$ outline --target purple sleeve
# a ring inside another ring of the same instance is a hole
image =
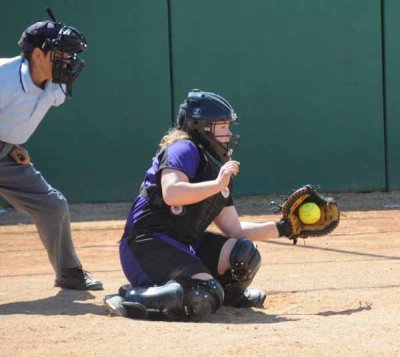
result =
[[[199,151],[193,142],[186,140],[180,140],[167,147],[165,154],[160,165],[159,170],[167,168],[175,169],[181,171],[187,175],[190,180],[194,178],[197,172],[198,168],[200,164],[200,155]]]

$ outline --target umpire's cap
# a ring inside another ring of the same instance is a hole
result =
[[[63,26],[63,24],[57,22],[49,21],[40,21],[33,24],[26,28],[18,42],[19,47],[24,51],[31,51],[37,47],[45,49],[45,43],[54,39],[58,36],[60,30]]]

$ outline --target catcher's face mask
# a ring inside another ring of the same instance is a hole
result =
[[[229,120],[225,121],[221,120],[221,121],[214,122],[210,125],[206,125],[205,130],[210,130],[213,135],[220,143],[225,144],[229,143],[230,140],[233,135],[230,129],[230,122]]]
[[[234,150],[239,143],[240,139],[240,135],[234,134],[232,133],[231,128],[232,125],[237,125],[238,123],[237,119],[233,120],[223,120],[214,122],[207,124],[204,128],[204,132],[207,136],[208,141],[206,145],[210,153],[219,161],[223,163],[231,159]]]
[[[203,92],[199,90],[192,90],[189,94],[184,104],[180,106],[177,119],[177,127],[188,132],[197,141],[219,162],[224,163],[231,159],[234,148],[239,144],[240,135],[233,135],[230,129],[230,125],[238,123],[237,116],[229,102],[219,95],[209,92]]]

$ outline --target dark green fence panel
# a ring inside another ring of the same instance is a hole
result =
[[[242,141],[234,157],[242,162],[240,175],[237,179],[237,193],[244,194],[287,191],[304,183],[320,184],[323,190],[342,191],[353,191],[383,189],[385,185],[384,136],[382,94],[381,31],[380,0],[307,0],[300,1],[276,0],[207,0],[199,1],[171,0],[173,73],[175,108],[185,96],[188,89],[195,87],[220,93],[231,101],[239,115]]]
[[[231,101],[239,115],[242,141],[234,157],[242,162],[241,172],[236,181],[237,194],[251,194],[287,191],[307,182],[319,184],[324,191],[363,191],[385,189],[385,119],[383,114],[381,4],[385,5],[386,126],[388,175],[389,189],[400,188],[400,144],[396,134],[400,131],[398,98],[400,93],[399,49],[397,16],[400,7],[395,0],[336,0],[252,0],[245,2],[240,0],[198,1],[176,0],[165,1],[125,0],[113,3],[105,0],[71,1],[39,0],[34,2],[23,0],[17,3],[2,2],[0,6],[0,57],[17,55],[17,39],[27,24],[46,17],[43,8],[49,5],[61,20],[82,30],[89,41],[89,50],[84,56],[87,66],[75,86],[73,99],[59,108],[53,108],[27,145],[35,163],[51,184],[63,191],[70,201],[129,201],[135,194],[160,138],[172,120],[170,103],[173,98],[174,111],[190,89],[196,87],[221,93]],[[170,73],[169,34],[172,48],[172,69]],[[171,15],[171,34],[168,25],[168,9]],[[170,75],[173,79],[171,94]]]
[[[396,190],[400,189],[400,40],[399,36],[400,32],[400,24],[399,20],[400,12],[400,2],[396,0],[384,0],[384,18],[385,22],[384,31],[385,64],[386,104],[387,143],[388,154],[387,158],[388,190]]]
[[[111,2],[104,0],[76,1],[37,0],[33,1],[24,0],[16,2],[3,2],[0,6],[1,19],[0,26],[0,57],[18,55],[16,43],[22,30],[31,22],[46,18],[44,7],[50,6],[58,18],[68,24],[78,27],[86,36],[90,48],[84,56],[87,65],[74,87],[73,98],[61,107],[52,109],[26,147],[30,150],[33,162],[51,184],[61,190],[70,201],[129,201],[136,195],[145,170],[149,165],[158,143],[159,138],[170,124],[170,93],[167,3],[143,0]]]

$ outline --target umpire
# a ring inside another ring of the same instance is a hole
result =
[[[101,290],[103,286],[101,281],[91,276],[82,268],[71,238],[70,218],[68,205],[63,195],[47,183],[41,174],[30,161],[29,153],[19,145],[25,143],[34,132],[50,108],[61,105],[66,97],[70,97],[72,84],[84,66],[84,62],[78,58],[78,54],[87,48],[86,40],[79,30],[56,21],[50,11],[53,21],[43,21],[34,23],[24,31],[18,43],[22,51],[21,55],[11,58],[0,58],[0,195],[18,210],[31,216],[56,274],[55,287],[84,290]]]

